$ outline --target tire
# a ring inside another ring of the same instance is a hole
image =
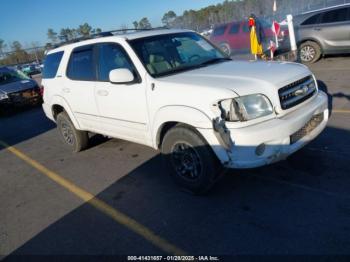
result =
[[[64,143],[72,152],[76,153],[81,151],[87,148],[88,144],[88,133],[84,131],[80,131],[75,128],[72,122],[66,112],[63,112],[59,113],[56,120],[57,124],[57,126],[61,139]]]
[[[312,64],[318,61],[322,55],[321,48],[316,42],[308,41],[301,44],[299,50],[299,58],[302,63],[307,64]]]
[[[219,46],[222,51],[229,56],[230,56],[232,52],[230,47],[228,43],[221,43]]]
[[[176,126],[168,131],[165,135],[162,143],[161,150],[165,164],[171,175],[177,184],[186,191],[196,195],[205,194],[211,189],[222,173],[222,168],[221,164],[206,141],[194,130],[186,126]]]

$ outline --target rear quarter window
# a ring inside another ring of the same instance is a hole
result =
[[[239,23],[236,23],[232,24],[232,25],[229,31],[230,34],[237,34],[239,33],[240,25]]]
[[[58,52],[47,55],[44,62],[44,66],[42,76],[42,78],[46,79],[55,78],[57,73],[57,71],[64,53],[63,51],[59,52]]]
[[[321,23],[331,23],[348,21],[348,10],[347,8],[344,8],[335,10],[325,12],[321,20]]]
[[[250,31],[249,24],[247,23],[243,23],[242,31],[245,33],[251,32]]]

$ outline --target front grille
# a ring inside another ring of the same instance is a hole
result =
[[[300,104],[310,98],[315,94],[316,90],[316,85],[314,80],[312,76],[309,76],[302,79],[292,83],[278,90],[281,106],[283,110],[285,110],[289,109],[299,104]]]
[[[294,144],[304,137],[310,133],[321,124],[324,119],[324,113],[319,113],[321,114],[314,115],[311,119],[311,120],[306,123],[302,128],[295,133],[290,136],[290,144]]]

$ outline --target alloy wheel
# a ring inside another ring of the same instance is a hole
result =
[[[176,174],[188,180],[194,180],[198,179],[202,172],[202,165],[201,160],[198,153],[194,147],[185,142],[180,142],[175,144],[172,148],[171,153],[171,162],[176,172]]]
[[[300,56],[302,61],[306,62],[310,62],[315,58],[316,52],[316,50],[311,46],[307,45],[303,47],[300,51]]]
[[[67,144],[72,145],[74,144],[74,136],[73,131],[69,125],[64,122],[62,122],[61,125],[61,131],[64,139]]]

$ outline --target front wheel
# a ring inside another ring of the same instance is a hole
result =
[[[307,64],[311,64],[316,62],[320,59],[321,55],[321,50],[320,46],[316,43],[311,41],[306,41],[308,42],[305,42],[300,45],[299,52],[300,61],[303,63]]]
[[[186,126],[177,126],[166,133],[162,144],[161,151],[167,167],[175,181],[179,186],[185,190],[194,194],[205,194],[214,185],[222,173],[222,167],[209,145],[206,142],[196,131]]]

